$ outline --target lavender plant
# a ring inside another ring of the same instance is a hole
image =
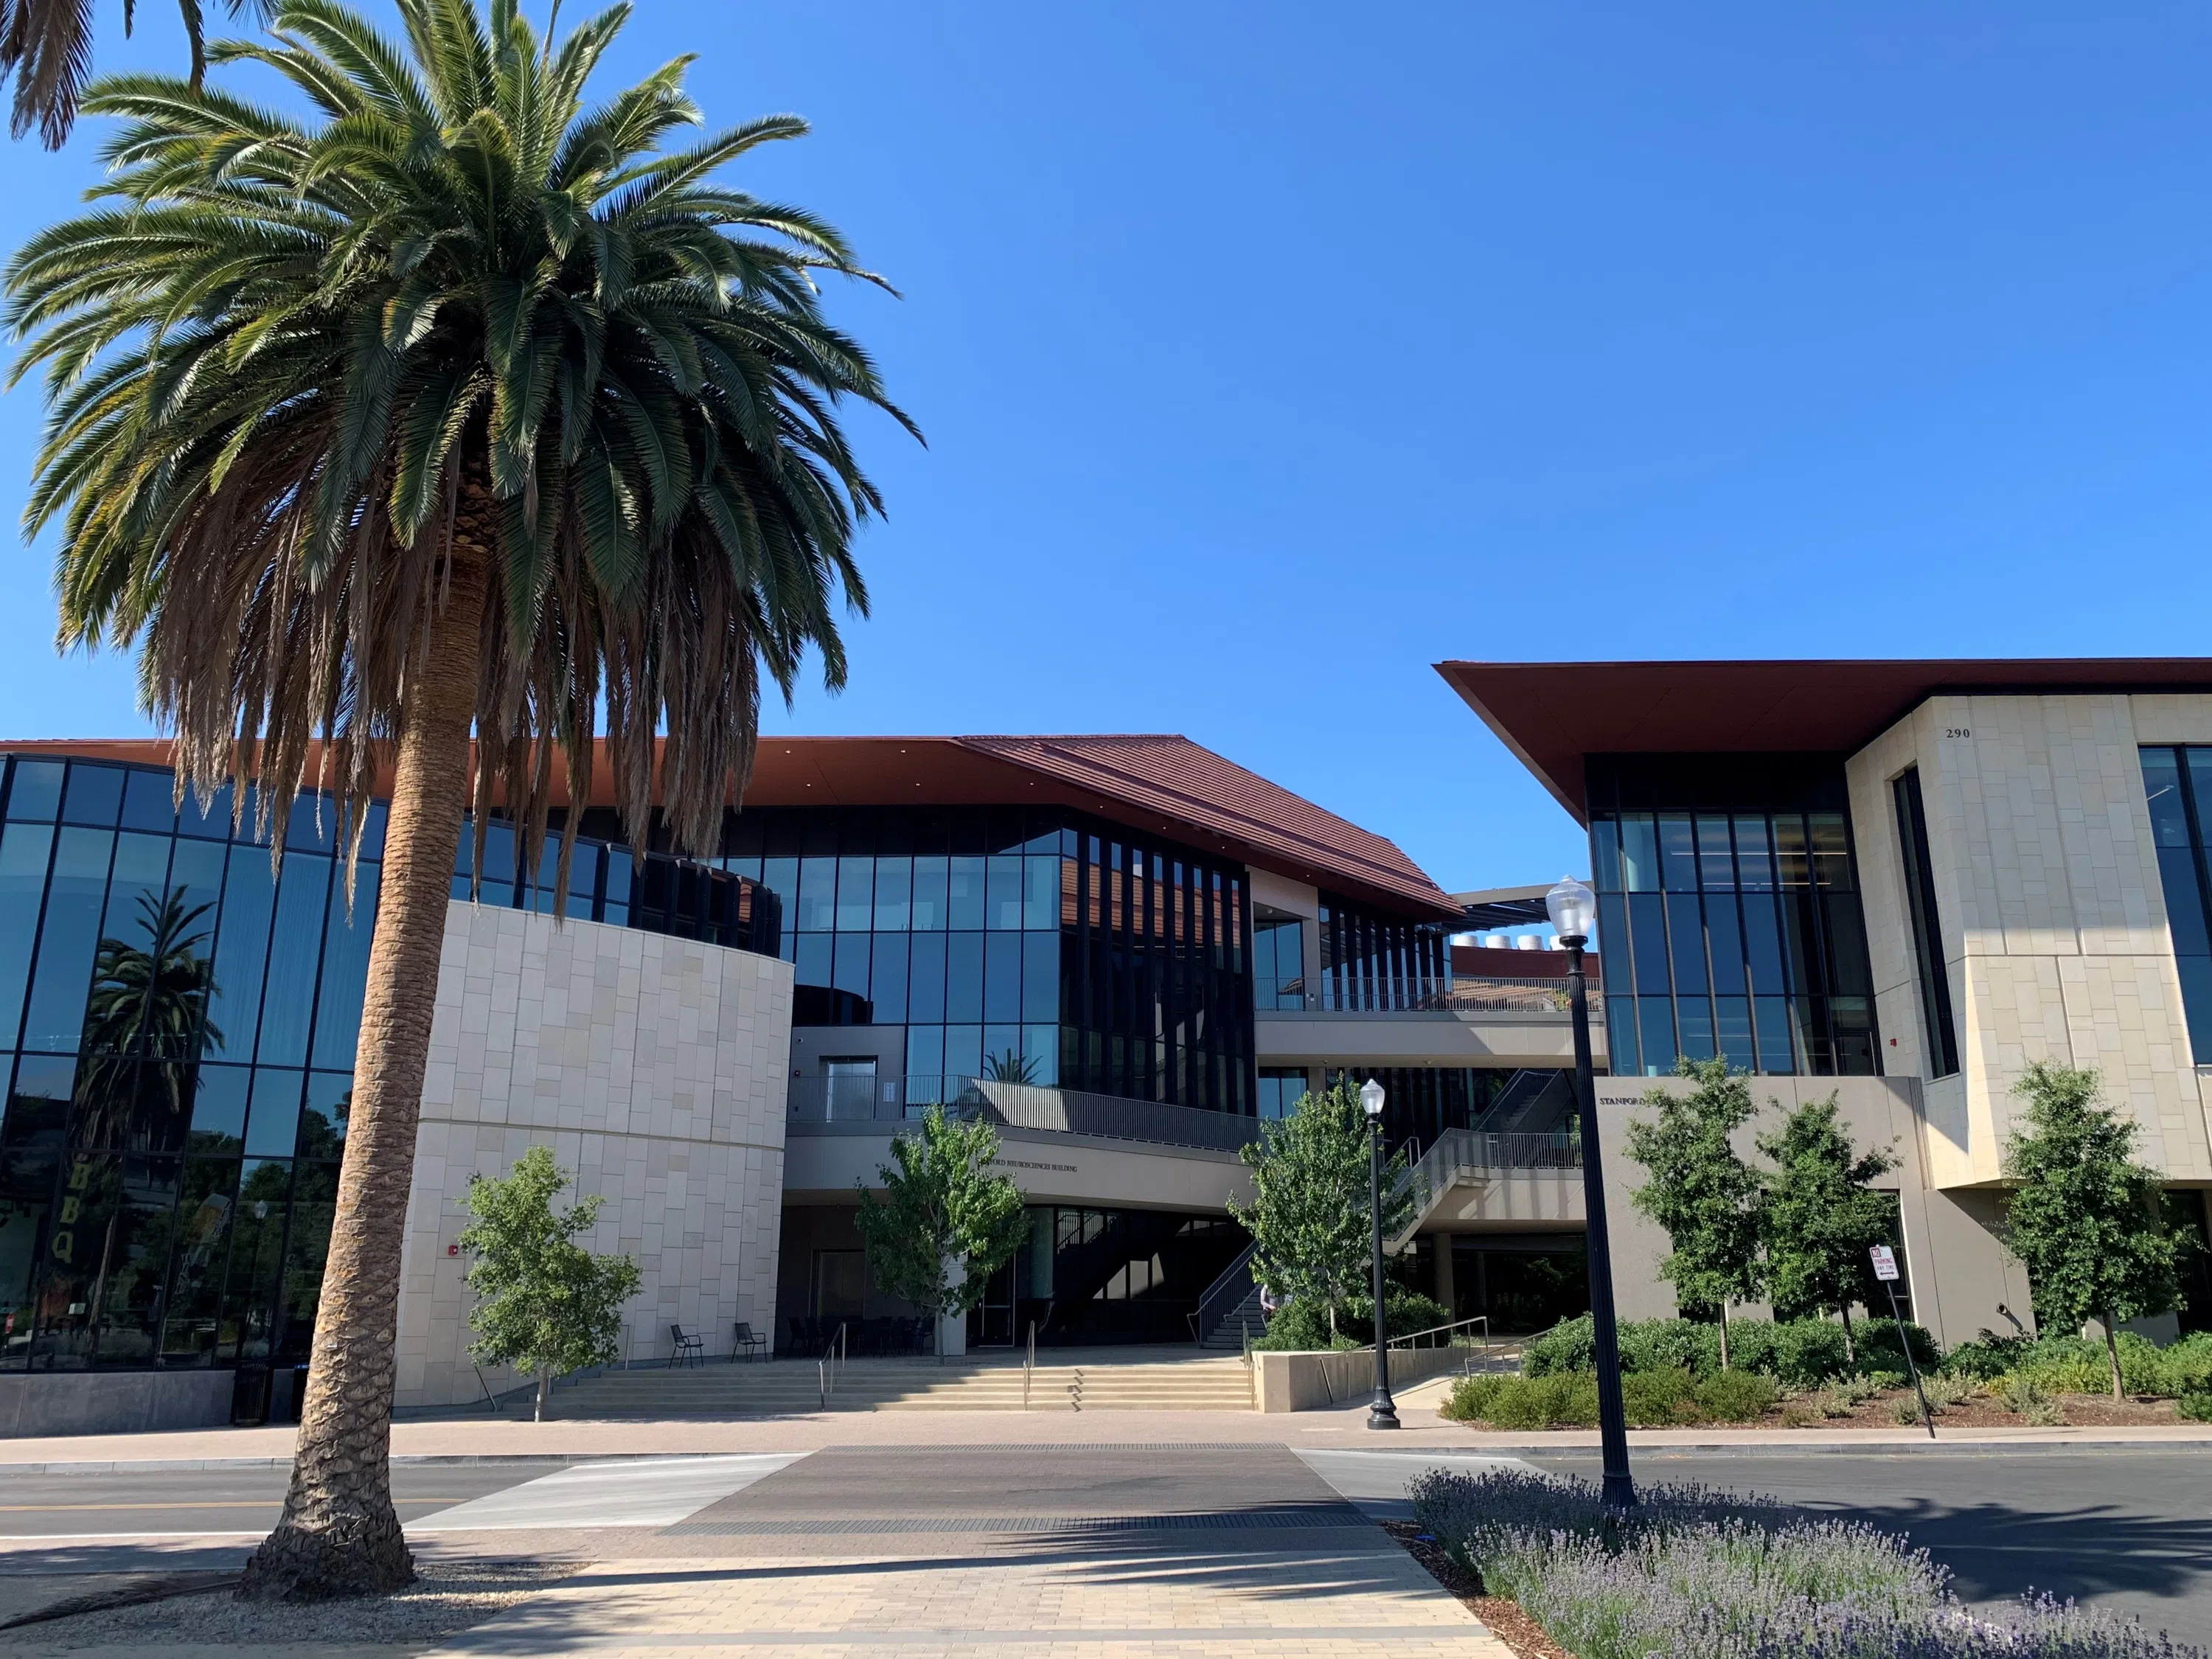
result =
[[[1902,1536],[1859,1522],[1819,1518],[1769,1498],[1738,1497],[1693,1484],[1646,1487],[1639,1509],[1626,1517],[1604,1513],[1591,1482],[1510,1470],[1468,1476],[1436,1469],[1416,1479],[1411,1493],[1417,1516],[1453,1555],[1478,1572],[1490,1593],[1512,1596],[1563,1646],[1585,1659],[1645,1659],[1653,1653],[1711,1655],[1712,1659],[2205,1659],[2202,1652],[2101,1610],[2036,1597],[1991,1616],[1966,1610],[1952,1592],[1948,1573]]]

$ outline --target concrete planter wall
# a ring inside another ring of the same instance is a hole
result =
[[[1361,1402],[1372,1397],[1374,1359],[1371,1350],[1350,1352],[1254,1352],[1256,1409],[1263,1413],[1284,1413]],[[1447,1347],[1390,1351],[1389,1377],[1394,1391],[1458,1368],[1468,1351]]]
[[[0,1373],[0,1438],[178,1430],[227,1425],[230,1421],[235,1374],[228,1369],[157,1371]]]

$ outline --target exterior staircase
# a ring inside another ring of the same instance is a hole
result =
[[[823,1395],[824,1374],[815,1362],[787,1360],[608,1372],[554,1390],[548,1415],[564,1419],[722,1419],[860,1411],[955,1410],[1020,1411],[1025,1407],[1025,1368],[1017,1360],[856,1359],[841,1367]],[[1249,1411],[1255,1404],[1251,1373],[1240,1358],[1195,1358],[1149,1363],[1096,1358],[1092,1351],[1076,1363],[1039,1363],[1026,1377],[1026,1408],[1032,1411],[1166,1410]]]
[[[1200,1341],[1200,1347],[1210,1352],[1242,1353],[1247,1336],[1255,1340],[1265,1333],[1267,1321],[1261,1303],[1261,1289],[1255,1284],[1242,1299],[1218,1319]]]

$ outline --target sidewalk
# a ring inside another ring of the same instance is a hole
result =
[[[1098,1412],[842,1413],[752,1419],[533,1423],[509,1419],[400,1422],[392,1431],[395,1460],[447,1461],[624,1457],[814,1450],[831,1446],[1272,1444],[1311,1449],[1333,1445],[1419,1454],[1455,1450],[1512,1454],[1581,1454],[1598,1448],[1596,1431],[1506,1433],[1474,1431],[1438,1420],[1434,1412],[1407,1406],[1395,1435],[1369,1431],[1364,1403],[1337,1409],[1274,1415],[1222,1412]],[[1630,1446],[1638,1451],[1891,1452],[2212,1447],[2212,1425],[2185,1425],[2129,1427],[1943,1429],[1933,1443],[1919,1428],[1770,1430],[1697,1428],[1630,1431]],[[0,1474],[38,1470],[236,1466],[289,1462],[295,1430],[287,1426],[0,1441]]]

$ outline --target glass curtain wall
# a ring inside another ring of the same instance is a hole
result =
[[[1324,891],[1321,896],[1320,1006],[1334,1011],[1378,1012],[1421,1008],[1435,1004],[1449,989],[1449,926],[1407,921],[1361,907]]]
[[[1684,764],[1679,777],[1591,763],[1590,833],[1599,901],[1598,937],[1607,992],[1610,1068],[1615,1074],[1665,1075],[1678,1059],[1725,1056],[1735,1066],[1770,1074],[1869,1075],[1879,1071],[1867,945],[1840,768],[1832,779],[1796,780],[1804,807],[1762,804],[1758,785],[1787,787],[1793,779],[1760,779],[1753,757],[1723,757],[1721,765]]]
[[[313,1321],[344,1136],[384,828],[380,803],[368,826],[350,914],[337,854],[342,833],[335,804],[320,796],[295,807],[280,879],[272,877],[268,846],[253,839],[252,796],[234,834],[228,790],[204,816],[192,800],[177,813],[167,770],[17,757],[0,763],[0,1060],[9,1082],[0,1130],[0,1369],[140,1368],[304,1361]]]
[[[2192,1051],[2198,1065],[2212,1063],[2212,910],[2207,910],[2212,880],[2208,878],[2206,812],[2212,810],[2212,746],[2160,746],[2142,748],[2140,752],[2172,942],[2174,951]]]
[[[1249,915],[1243,870],[1073,813],[1012,809],[760,809],[732,816],[721,866],[761,884],[780,901],[782,956],[795,963],[797,983],[827,1022],[905,1027],[905,1098],[911,1106],[947,1097],[975,1076],[1249,1114],[1254,1110]]]

